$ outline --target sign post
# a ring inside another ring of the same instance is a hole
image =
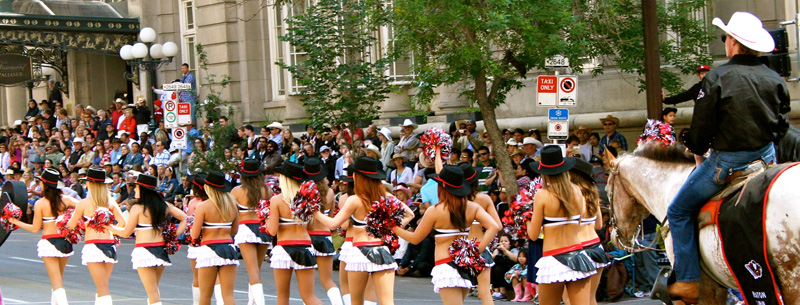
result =
[[[569,135],[569,126],[568,122],[569,116],[569,109],[564,109],[553,108],[548,110],[548,131],[547,135],[549,139],[554,140],[565,140]]]
[[[187,147],[187,136],[186,129],[183,127],[179,127],[172,129],[172,144],[174,148],[181,149],[186,149]]]

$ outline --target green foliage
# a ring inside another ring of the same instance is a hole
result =
[[[392,61],[393,54],[376,51],[379,43],[374,34],[380,30],[380,26],[388,24],[390,15],[380,0],[321,0],[306,10],[304,14],[295,16],[286,21],[287,29],[286,35],[279,37],[282,41],[288,41],[296,48],[306,53],[304,60],[293,65],[277,64],[291,72],[301,87],[299,94],[307,112],[311,117],[311,125],[318,128],[325,124],[349,123],[353,127],[356,122],[373,119],[380,109],[379,103],[385,100],[391,91],[390,80],[385,72]]]
[[[198,121],[203,117],[210,118],[214,123],[214,127],[204,127],[200,128],[201,132],[207,135],[206,140],[207,142],[209,137],[214,139],[214,145],[210,145],[204,153],[198,153],[196,149],[194,156],[189,165],[189,169],[193,172],[209,172],[213,170],[217,170],[225,172],[230,172],[236,169],[236,165],[231,162],[231,158],[225,156],[225,149],[230,147],[234,144],[241,144],[233,142],[238,130],[232,124],[222,125],[216,123],[219,117],[225,115],[229,117],[233,117],[233,109],[228,101],[224,100],[221,96],[225,88],[230,84],[231,78],[229,75],[223,75],[219,80],[217,74],[209,72],[207,54],[204,50],[202,44],[197,44],[196,49],[199,66],[205,76],[202,78],[205,80],[203,88],[208,90],[205,101],[197,103],[197,115]],[[198,124],[198,128],[205,124]]]

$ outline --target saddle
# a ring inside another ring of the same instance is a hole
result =
[[[739,171],[735,171],[728,175],[725,181],[727,185],[725,188],[715,194],[701,209],[697,217],[699,228],[711,225],[717,224],[717,220],[720,204],[726,199],[738,192],[739,194],[737,201],[741,199],[741,190],[745,187],[752,178],[765,171],[772,164],[767,164],[762,160],[757,160],[752,162],[744,169]]]

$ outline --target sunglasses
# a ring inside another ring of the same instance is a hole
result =
[[[460,158],[469,158],[469,156],[467,155],[461,155]]]
[[[481,156],[485,156],[489,154],[487,153],[479,153],[476,155]]]
[[[604,126],[611,126],[615,125],[615,123],[603,123]]]
[[[727,39],[727,34],[722,34],[720,37],[722,42],[725,43]]]

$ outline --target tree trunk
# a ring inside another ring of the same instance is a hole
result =
[[[488,90],[484,71],[481,70],[475,74],[475,82],[474,95],[483,115],[484,125],[489,135],[492,144],[494,155],[503,178],[505,188],[509,203],[514,200],[516,195],[519,193],[513,168],[510,156],[505,148],[505,144],[503,137],[496,120],[495,109],[488,97]]]

